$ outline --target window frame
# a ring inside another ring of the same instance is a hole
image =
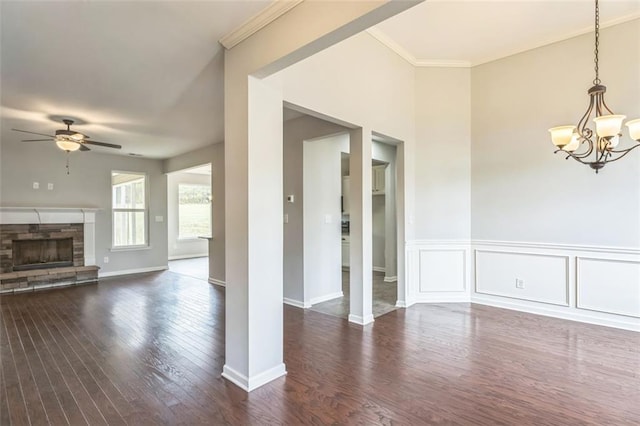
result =
[[[200,238],[208,235],[185,236],[181,236],[181,230],[180,223],[181,225],[180,204],[180,186],[198,186],[208,188],[209,192],[209,197],[211,197],[212,188],[210,184],[199,183],[183,182],[179,182],[177,185],[177,199],[176,203],[177,207],[177,241],[185,242],[189,241],[202,240]],[[208,233],[209,237],[212,233],[212,204],[211,199],[210,198],[208,204],[207,202],[209,217],[209,229]]]
[[[147,172],[116,170],[111,170],[110,179],[111,177],[111,198],[111,218],[112,222],[111,239],[111,251],[120,251],[146,249],[150,248],[149,241],[150,241],[149,234],[149,181]],[[142,178],[144,183],[143,187],[144,191],[144,208],[119,208],[115,207],[114,202],[115,197],[114,190],[116,186],[120,186],[126,183],[113,185],[113,180],[114,174],[121,174],[138,175]],[[144,244],[124,245],[116,245],[116,240],[115,236],[116,232],[115,217],[116,213],[143,213],[144,229]]]

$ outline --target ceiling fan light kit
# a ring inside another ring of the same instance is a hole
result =
[[[89,140],[89,136],[83,134],[79,132],[73,131],[69,128],[75,121],[68,119],[64,119],[62,121],[68,127],[65,129],[56,130],[54,135],[50,135],[18,129],[11,129],[14,131],[38,135],[47,137],[47,139],[37,139],[23,140],[23,142],[31,142],[54,141],[59,149],[63,150],[68,154],[75,151],[91,151],[86,145],[93,145],[117,149],[121,149],[120,145]],[[69,161],[67,156],[67,165],[66,163],[67,174],[69,174]]]
[[[622,135],[621,129],[626,116],[614,113],[607,105],[604,99],[606,88],[601,82],[599,75],[599,1],[595,0],[595,48],[594,52],[595,74],[593,85],[588,91],[590,99],[589,106],[577,125],[567,125],[550,128],[552,143],[558,148],[555,153],[562,152],[568,155],[566,159],[571,158],[583,164],[588,165],[597,172],[607,163],[619,160],[636,148],[640,146],[640,118],[626,122],[630,138],[638,142],[627,149],[617,149]],[[594,115],[595,132],[588,126],[592,115]],[[581,147],[585,149],[577,153]]]

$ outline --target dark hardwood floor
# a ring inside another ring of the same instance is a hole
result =
[[[105,280],[96,285],[1,297],[1,372],[0,425],[85,424],[208,424],[261,425],[284,424],[346,424],[581,425],[631,425],[640,423],[640,334],[474,305],[422,305],[389,313],[364,329],[338,318],[285,306],[285,361],[289,374],[248,395],[219,376],[224,362],[224,291],[203,281],[169,272]]]

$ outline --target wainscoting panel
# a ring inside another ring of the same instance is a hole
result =
[[[471,302],[595,324],[640,331],[640,248],[584,246],[561,244],[473,240],[471,244],[474,261],[471,266],[475,279],[475,285],[471,294]],[[523,280],[524,288],[516,288],[516,279]]]
[[[470,302],[470,247],[468,243],[456,241],[415,241],[407,245],[407,306],[416,303]]]
[[[454,291],[455,292],[464,292],[466,287],[465,282],[465,273],[466,268],[465,259],[465,250],[441,250],[421,250],[419,254],[419,266],[420,270],[419,291],[421,293]]]
[[[569,306],[569,256],[538,254],[475,250],[475,266],[476,292],[479,293],[512,298],[565,306]]]
[[[640,318],[640,262],[631,261],[577,257],[577,308]]]

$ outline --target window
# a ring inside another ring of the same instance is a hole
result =
[[[210,207],[211,199],[211,189],[209,185],[195,184],[178,184],[178,239],[187,239],[196,238],[199,236],[209,236],[211,233],[211,211]]]
[[[126,247],[145,246],[147,242],[146,175],[142,173],[126,172],[114,172],[112,174],[112,199],[113,221],[113,248]]]

